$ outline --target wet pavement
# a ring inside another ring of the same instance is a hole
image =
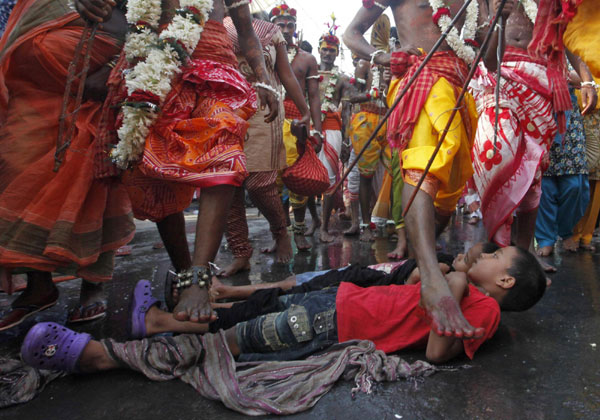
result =
[[[351,382],[340,382],[309,411],[289,417],[295,419],[477,419],[600,419],[600,254],[587,252],[571,253],[559,249],[548,261],[556,265],[559,273],[551,275],[553,283],[539,304],[525,313],[504,313],[497,334],[480,348],[472,362],[465,358],[454,360],[453,366],[469,368],[437,373],[423,380],[377,385],[375,393],[350,399]],[[227,409],[220,403],[202,398],[190,387],[178,381],[155,383],[131,371],[114,371],[94,375],[65,377],[52,383],[32,402],[0,411],[2,419],[160,419],[237,419],[243,416]],[[271,244],[267,221],[258,217],[255,209],[248,209],[250,232],[255,250],[251,270],[223,281],[232,284],[242,284],[277,281],[292,273],[339,267],[352,263],[369,264],[386,261],[386,253],[396,245],[384,236],[373,243],[360,243],[357,238],[338,237],[334,244],[320,245],[316,234],[311,252],[297,253],[288,265],[273,264],[273,257],[259,253],[260,248]],[[153,279],[154,295],[163,298],[163,281],[153,277],[156,270],[163,271],[169,267],[168,257],[164,249],[154,249],[159,237],[153,223],[138,222],[138,230],[132,244],[132,255],[118,258],[114,281],[107,285],[109,317],[76,328],[96,336],[124,339],[129,297],[135,283],[142,278]],[[77,303],[80,280],[74,280],[59,284],[61,295],[57,305],[10,331],[0,334],[0,356],[16,356],[23,336],[31,326],[40,321],[65,322],[68,309]],[[483,227],[469,225],[459,213],[438,243],[448,252],[459,252],[483,238]],[[231,254],[222,246],[216,261],[223,268],[231,259]],[[195,216],[187,212],[188,241],[192,242]],[[0,311],[7,309],[12,298],[0,292]],[[401,352],[410,362],[423,356],[422,351]],[[333,229],[340,231],[348,225],[335,223]]]

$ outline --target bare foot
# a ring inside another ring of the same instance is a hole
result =
[[[317,229],[320,228],[322,223],[321,222],[320,218],[317,218],[312,220],[310,227],[306,230],[305,235],[306,236],[312,236]]]
[[[291,245],[291,240],[287,232],[279,238],[275,240],[275,243],[271,247],[267,248],[263,248],[261,251],[264,253],[275,253],[276,257],[275,259],[277,263],[288,263],[293,255],[293,251]]]
[[[472,215],[474,216],[469,217],[468,222],[468,224],[474,225],[478,223],[480,219],[479,218],[477,215]]]
[[[322,243],[330,243],[334,241],[335,239],[335,237],[322,227],[321,226],[319,238]]]
[[[564,249],[567,250],[571,252],[577,252],[580,246],[579,241],[574,241],[572,237],[565,239],[562,244]]]
[[[421,285],[421,297],[420,304],[430,316],[432,320],[432,326],[438,335],[443,336],[462,338],[478,338],[482,337],[485,331],[483,328],[475,328],[470,325],[464,317],[457,302],[452,295],[446,281],[440,273],[439,277],[426,282],[423,275]]]
[[[387,254],[387,257],[391,259],[401,259],[405,257],[407,253],[407,245],[406,232],[405,228],[401,228],[396,230],[397,240],[397,244],[395,249],[391,252]]]
[[[342,233],[346,236],[354,236],[358,234],[360,230],[360,228],[358,224],[352,224],[349,229],[346,230]]]
[[[211,308],[209,294],[206,287],[201,288],[195,284],[182,290],[180,296],[179,301],[173,312],[173,317],[179,321],[204,322],[210,322],[217,319],[216,315]]]
[[[590,251],[593,252],[596,250],[595,246],[590,243],[588,244],[580,243],[580,248],[586,251]]]
[[[547,263],[541,259],[539,255],[536,255],[536,257],[538,261],[542,267],[544,271],[548,273],[552,273],[557,272],[557,269],[553,266]]]
[[[302,234],[295,233],[294,236],[294,240],[299,251],[306,251],[310,250],[312,246],[309,244],[305,236]]]
[[[242,271],[249,271],[251,268],[249,258],[241,257],[235,257],[231,264],[226,267],[219,272],[218,275],[224,277],[228,277]]]
[[[370,228],[368,227],[363,227],[365,228],[361,228],[360,238],[359,238],[361,242],[370,242],[374,240],[374,235]]]
[[[552,246],[543,246],[545,247],[540,247],[537,251],[537,255],[541,257],[547,257],[553,253],[554,247]]]

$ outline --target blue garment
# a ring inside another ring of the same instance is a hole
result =
[[[11,12],[13,8],[16,3],[16,0],[0,0],[0,38],[4,32]]]
[[[336,297],[338,288],[334,287],[307,293],[284,295],[279,298],[279,312],[259,316],[249,321],[238,323],[236,327],[236,336],[241,353],[237,360],[243,362],[273,360],[299,360],[338,342],[336,311]]]
[[[542,193],[536,223],[535,236],[539,247],[553,246],[558,237],[565,239],[570,238],[573,234],[572,230],[585,213],[590,197],[590,191],[588,179],[588,175],[580,174],[579,175],[547,176],[542,177]]]

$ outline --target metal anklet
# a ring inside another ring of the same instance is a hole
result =
[[[202,288],[207,286],[210,287],[212,281],[213,271],[208,267],[194,266],[189,269],[178,273],[170,272],[176,276],[176,280],[173,286],[179,289],[188,287],[195,284]]]
[[[294,234],[300,235],[304,235],[307,229],[305,223],[303,222],[294,222],[292,226],[292,230]]]

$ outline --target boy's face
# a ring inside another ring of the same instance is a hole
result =
[[[465,254],[458,254],[453,262],[453,266],[455,271],[462,272],[467,272],[482,253],[483,243],[479,242],[471,247]]]
[[[514,284],[514,279],[509,275],[507,270],[512,266],[512,260],[516,257],[518,252],[516,247],[501,248],[492,254],[482,253],[472,264],[467,273],[470,281],[477,286],[485,290],[490,296],[498,298],[503,293]],[[508,279],[510,287],[506,287]]]

